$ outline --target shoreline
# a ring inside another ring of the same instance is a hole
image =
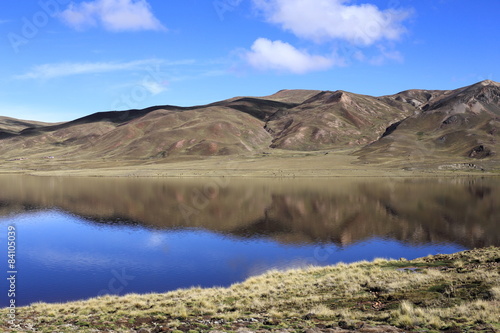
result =
[[[161,294],[131,294],[124,296],[104,296],[88,300],[58,304],[39,303],[17,309],[18,328],[9,327],[5,320],[8,309],[0,309],[0,327],[14,332],[27,330],[31,327],[42,331],[75,332],[144,332],[181,331],[213,332],[217,331],[236,332],[303,332],[309,330],[313,332],[343,332],[356,330],[362,332],[400,332],[419,329],[434,331],[454,330],[494,331],[500,328],[500,247],[490,247],[464,251],[448,255],[435,255],[411,260],[401,259],[397,260],[377,259],[371,262],[364,261],[350,264],[340,263],[334,266],[312,267],[280,271],[273,270],[259,276],[255,276],[226,288],[199,288],[183,289]]]
[[[419,330],[434,332],[454,330],[494,331],[500,329],[500,248],[493,247],[443,255],[430,256],[409,261],[378,259],[370,263],[365,262],[281,271],[272,271],[226,288],[184,289],[161,294],[109,296],[83,301],[54,304],[39,303],[16,309],[20,327],[11,327],[6,323],[7,308],[0,309],[0,330],[15,332],[35,331],[58,332],[138,332],[142,333],[165,332],[238,332],[243,333],[290,332],[400,332]],[[55,159],[39,161],[30,160],[14,161],[0,167],[0,176],[127,178],[192,180],[199,179],[260,179],[264,182],[270,180],[344,179],[390,179],[498,177],[500,173],[490,166],[487,170],[475,166],[468,169],[440,170],[439,165],[469,165],[465,162],[447,161],[431,164],[359,164],[347,150],[337,154],[309,153],[296,156],[289,154],[274,156],[213,157],[205,159],[173,161],[168,163],[153,161],[63,161]]]

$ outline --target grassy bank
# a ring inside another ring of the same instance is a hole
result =
[[[216,330],[225,331],[252,330],[303,332],[309,329],[325,331],[329,328],[375,332],[386,332],[406,330],[426,332],[446,331],[451,332],[474,331],[494,332],[500,329],[500,248],[491,247],[448,255],[436,255],[409,261],[403,259],[390,261],[379,259],[372,262],[361,262],[349,265],[341,264],[330,267],[315,267],[285,271],[272,271],[227,288],[194,289],[180,290],[164,294],[130,295],[124,297],[106,296],[85,301],[62,304],[37,304],[17,309],[17,326],[11,327],[7,321],[7,309],[0,310],[0,332],[26,332],[34,330],[38,332],[131,332],[196,331],[200,332]]]

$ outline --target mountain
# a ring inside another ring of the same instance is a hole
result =
[[[38,121],[22,120],[15,119],[13,118],[0,116],[0,138],[7,137],[14,135],[25,129],[30,128],[38,128],[50,125],[49,123],[37,122]]]
[[[470,160],[487,159],[493,157],[499,150],[498,140],[500,133],[500,84],[489,80],[463,88],[450,91],[411,90],[382,98],[387,101],[393,100],[411,104],[418,110],[411,116],[391,125],[380,139],[360,149],[357,153],[362,160],[373,162],[387,161],[396,157],[405,157],[409,160],[416,160],[426,161],[441,160],[446,157],[460,157]]]
[[[100,112],[65,123],[51,124],[0,117],[0,153],[6,160],[13,159],[52,157],[69,160],[165,160],[201,158],[220,155],[250,155],[270,150],[291,151],[311,151],[352,148],[361,163],[394,162],[395,166],[422,161],[468,161],[492,159],[499,150],[497,141],[500,115],[500,84],[489,80],[451,91],[426,90],[409,90],[390,96],[374,97],[342,91],[282,90],[273,95],[262,97],[237,97],[206,105],[189,107],[159,106],[138,110]]]
[[[355,94],[342,91],[321,91],[292,108],[284,110],[279,110],[268,119],[265,128],[274,137],[270,148],[276,148],[296,150],[317,150],[348,146],[357,146],[367,144],[377,139],[382,135],[389,124],[402,120],[415,112],[414,108],[401,102],[387,103],[374,97]]]

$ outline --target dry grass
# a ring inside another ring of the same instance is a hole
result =
[[[255,329],[286,327],[293,330],[299,330],[320,325],[337,325],[338,321],[351,322],[363,322],[367,325],[392,325],[405,329],[418,329],[443,330],[451,328],[476,329],[498,328],[500,324],[500,248],[487,248],[450,255],[433,256],[409,261],[394,261],[378,260],[373,263],[362,262],[353,264],[282,271],[272,271],[227,288],[193,289],[179,290],[164,294],[130,295],[124,297],[106,296],[85,301],[62,304],[38,304],[18,309],[18,331],[27,330],[30,326],[42,331],[71,332],[77,330],[84,331],[93,329],[123,332],[132,328],[160,326],[184,330],[192,329],[203,330],[214,328],[229,330],[244,326]],[[419,272],[400,271],[400,267],[419,267]],[[0,321],[0,328],[8,330],[8,322]],[[0,311],[2,321],[6,316],[6,309]]]
[[[265,149],[252,153],[228,156],[197,157],[193,156],[187,157],[179,156],[166,159],[132,159],[69,157],[63,154],[55,155],[55,159],[46,159],[48,152],[40,152],[24,160],[3,160],[0,169],[0,173],[14,173],[45,176],[85,176],[108,177],[171,177],[175,178],[212,177],[262,177],[269,178],[354,177],[432,177],[471,175],[498,175],[498,160],[493,158],[480,164],[487,171],[482,171],[475,169],[463,169],[459,170],[439,169],[440,165],[468,163],[468,159],[459,159],[443,158],[438,161],[415,165],[415,168],[403,168],[406,164],[396,158],[387,158],[384,163],[374,164],[362,164],[354,154],[355,149],[333,149],[325,151],[315,151],[311,152],[270,149]]]

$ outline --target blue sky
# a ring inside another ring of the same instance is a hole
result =
[[[500,81],[500,0],[469,1],[465,0],[162,0],[92,0],[80,1],[58,0],[5,0],[0,2],[0,48],[2,60],[0,67],[0,115],[44,121],[66,121],[99,111],[139,108],[164,104],[187,106],[204,104],[236,96],[265,96],[282,89],[344,90],[371,95],[386,95],[413,88],[438,89],[453,89],[487,79]]]

